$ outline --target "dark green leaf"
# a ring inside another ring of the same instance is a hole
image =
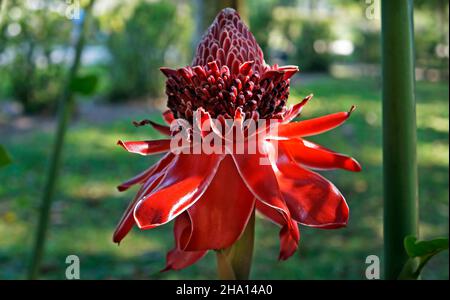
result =
[[[417,241],[417,238],[413,236],[407,236],[404,241],[404,246],[407,253],[409,257],[419,257],[439,252],[448,249],[448,238],[437,238],[432,240],[426,241]]]
[[[7,164],[11,163],[11,159],[9,155],[6,151],[4,147],[1,144],[0,146],[0,167],[7,165]]]
[[[91,95],[95,92],[98,82],[98,76],[94,74],[89,74],[87,75],[80,75],[74,78],[71,83],[70,87],[73,92],[82,94],[87,96]]]
[[[408,260],[405,264],[398,278],[410,280],[411,279],[418,279],[422,270],[430,259],[437,254],[444,250],[448,249],[448,238],[439,238],[427,241],[417,241],[417,238],[413,236],[409,236],[404,239],[404,246],[407,253],[410,258]]]

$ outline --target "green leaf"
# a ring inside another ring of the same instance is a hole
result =
[[[70,84],[70,89],[74,92],[82,94],[87,96],[92,95],[95,91],[97,87],[98,83],[98,76],[94,74],[89,74],[85,75],[79,75],[74,78]]]
[[[432,240],[426,241],[417,241],[417,238],[413,236],[407,236],[404,240],[404,246],[407,253],[409,257],[419,257],[431,254],[435,254],[441,251],[448,249],[449,244],[448,238],[437,238]]]
[[[417,241],[417,238],[413,236],[407,236],[404,240],[404,246],[407,253],[410,258],[408,260],[405,264],[398,278],[399,279],[418,279],[422,270],[431,258],[442,251],[448,249],[448,238],[437,238],[432,240],[426,241]]]
[[[12,162],[12,161],[9,155],[6,151],[4,147],[1,144],[0,147],[0,167],[2,167]]]

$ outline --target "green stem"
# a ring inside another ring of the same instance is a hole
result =
[[[240,239],[233,245],[226,249],[216,251],[217,257],[218,278],[222,280],[245,280],[249,278],[253,253],[255,222],[255,212],[254,210]]]
[[[75,46],[75,56],[67,77],[63,95],[60,100],[58,109],[57,122],[57,129],[50,159],[50,162],[41,201],[41,206],[39,212],[39,217],[31,259],[28,272],[28,279],[34,279],[38,278],[40,265],[42,260],[46,238],[48,230],[49,220],[53,196],[59,171],[62,151],[67,125],[69,121],[73,105],[73,93],[71,89],[71,83],[75,78],[79,68],[81,60],[81,56],[85,41],[85,35],[88,30],[91,9],[95,0],[91,0],[85,9],[85,16],[83,22],[81,31]]]
[[[383,162],[384,184],[384,263],[386,279],[393,279],[397,278],[408,258],[403,243],[405,237],[409,235],[417,236],[418,206],[417,168],[416,159],[416,118],[414,90],[415,86],[414,69],[413,0],[382,0],[382,70],[383,92]]]

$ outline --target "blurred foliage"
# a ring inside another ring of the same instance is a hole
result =
[[[414,34],[415,40],[415,45],[416,65],[420,67],[445,68],[448,64],[448,51],[447,53],[447,57],[441,58],[437,56],[437,46],[447,44],[448,48],[448,8],[436,6],[432,10],[428,9],[418,10],[415,17],[415,30]],[[437,3],[441,1],[428,1]]]
[[[95,97],[112,101],[140,100],[162,96],[164,92],[164,77],[159,71],[160,66],[179,67],[190,63],[196,43],[207,25],[204,19],[211,19],[220,5],[246,5],[243,14],[262,49],[268,63],[295,64],[303,71],[325,72],[335,64],[378,65],[380,58],[380,19],[370,20],[366,15],[367,3],[361,0],[329,1],[299,0],[224,0],[213,5],[207,0],[191,0],[145,1],[141,0],[119,1],[98,0],[99,6],[95,14],[96,26],[89,37],[87,48],[96,48],[98,57],[82,66],[83,71],[89,72],[94,71],[98,78],[98,87]],[[31,1],[9,0],[0,30],[0,100],[20,101],[26,113],[41,112],[53,112],[63,84],[64,73],[71,58],[70,43],[76,32],[73,27],[77,20],[70,20],[65,16],[66,2],[62,0],[41,0]],[[443,0],[429,1],[415,1],[415,29],[417,66],[426,70],[430,68],[444,70],[448,68],[448,0]],[[349,55],[336,55],[331,49],[332,43],[337,40],[351,41],[355,50]]]
[[[9,164],[10,162],[11,164],[11,159],[9,154],[7,153],[5,148],[0,144],[0,168]]]
[[[205,31],[210,25],[212,23],[218,12],[225,8],[232,8],[239,12],[240,16],[243,20],[247,22],[247,4],[248,6],[247,0],[216,0],[212,1],[208,0],[197,0],[192,2],[195,3],[196,16],[195,17],[199,19],[199,26],[201,31]]]
[[[299,24],[300,32],[297,36],[292,37],[292,41],[295,46],[295,48],[288,60],[293,64],[301,62],[301,69],[305,71],[316,71],[327,72],[331,62],[331,56],[326,50],[327,45],[334,39],[330,27],[331,23],[327,20],[323,21],[313,20],[305,20]],[[325,51],[321,52],[316,49],[321,43],[325,49]]]
[[[298,64],[303,71],[327,71],[331,63],[349,63],[378,64],[381,58],[380,47],[380,27],[381,23],[377,14],[374,19],[369,19],[366,15],[369,4],[359,0],[336,1],[332,0],[319,2],[294,0],[282,1],[263,0],[262,6],[258,1],[248,1],[250,25],[267,58],[274,58],[283,62]],[[437,1],[421,1],[415,2],[415,51],[417,59],[417,66],[424,68],[434,68],[445,70],[448,65],[448,57],[441,57],[437,55],[438,47],[448,48],[448,1],[441,0]],[[337,40],[349,40],[354,45],[354,51],[349,55],[335,55],[331,49],[332,42]]]
[[[9,83],[3,83],[3,87],[8,86],[9,91],[0,91],[0,95],[12,98],[22,103],[24,110],[29,113],[45,110],[50,111],[55,108],[56,98],[60,95],[63,83],[61,79],[63,79],[65,51],[62,47],[70,42],[72,24],[53,8],[60,1],[52,0],[41,2],[40,6],[34,6],[28,1],[8,1],[7,7],[8,13],[0,27],[0,49],[2,69],[0,74]],[[55,49],[61,55],[55,55]]]
[[[376,30],[372,30],[357,30],[355,33],[355,50],[354,59],[359,62],[362,62],[372,64],[378,64],[381,60],[380,32]]]
[[[268,0],[249,0],[247,3],[248,7],[247,10],[251,12],[249,15],[249,26],[251,31],[254,35],[257,41],[266,57],[270,57],[269,36],[270,31],[273,26],[274,19],[272,13],[275,6],[274,1]]]
[[[158,68],[167,64],[171,67],[176,67],[187,61],[187,55],[190,54],[189,41],[192,22],[188,16],[182,16],[177,10],[177,6],[169,1],[162,1],[152,3],[142,2],[138,4],[131,15],[125,22],[122,30],[112,31],[107,41],[107,46],[111,55],[111,64],[107,67],[110,74],[110,89],[109,98],[113,101],[122,101],[133,97],[154,96],[161,96],[164,92],[164,79]]]
[[[99,77],[94,74],[89,74],[85,75],[79,75],[74,78],[70,84],[70,88],[73,92],[88,96],[93,94],[96,90],[98,83],[98,78]]]

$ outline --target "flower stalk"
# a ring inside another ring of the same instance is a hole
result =
[[[417,236],[418,208],[418,197],[416,151],[416,119],[414,89],[414,70],[413,1],[409,0],[390,1],[382,0],[382,60],[383,100],[383,161],[384,183],[384,249],[385,275],[386,279],[396,279],[400,273],[408,257],[403,245],[404,238],[409,235]]]
[[[245,280],[249,279],[253,254],[255,225],[255,211],[253,210],[245,230],[239,240],[229,248],[216,251],[217,262],[218,278],[222,280]]]

